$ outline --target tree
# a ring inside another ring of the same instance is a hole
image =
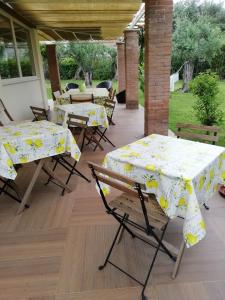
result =
[[[189,19],[185,18],[181,19],[177,23],[177,27],[173,35],[173,54],[176,58],[184,63],[183,70],[183,92],[187,92],[189,88],[189,83],[193,76],[194,68],[196,63],[199,62],[203,63],[208,62],[209,66],[213,58],[222,45],[222,34],[220,29],[217,25],[213,24],[209,21],[208,17],[202,16],[194,23]]]
[[[177,71],[183,64],[183,78],[184,82],[182,90],[185,92],[189,90],[189,83],[193,76],[194,72],[200,72],[211,67],[212,61],[214,57],[218,52],[222,45],[224,40],[224,36],[223,32],[225,29],[225,11],[222,4],[215,4],[210,1],[206,1],[202,3],[200,1],[192,0],[186,0],[176,3],[174,7],[173,28],[173,41],[172,64],[172,70]]]
[[[64,49],[60,48],[61,55],[66,56],[72,57],[78,65],[78,69],[82,72],[85,79],[85,83],[88,87],[92,85],[92,81],[93,71],[100,67],[101,70],[104,70],[105,67],[111,68],[115,68],[116,54],[116,50],[108,47],[102,44],[90,42],[81,43],[73,42],[69,42]]]

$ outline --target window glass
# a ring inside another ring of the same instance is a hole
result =
[[[31,44],[29,32],[28,30],[18,24],[14,22],[14,27],[17,45],[17,49],[22,73],[22,76],[31,76],[35,75],[33,59]]]
[[[9,19],[5,18],[4,16],[0,15],[0,74],[3,79],[19,77],[18,65],[17,63],[15,51],[15,47],[13,41],[12,32]]]

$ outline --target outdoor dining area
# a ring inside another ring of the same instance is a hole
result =
[[[159,292],[162,300],[169,286],[178,285],[180,289],[189,289],[186,285],[187,277],[203,278],[208,281],[212,275],[222,279],[224,275],[222,235],[224,218],[221,217],[224,206],[223,198],[218,194],[218,184],[223,182],[225,149],[214,145],[220,137],[216,127],[202,128],[185,124],[178,124],[177,134],[166,136],[155,134],[142,138],[143,109],[131,111],[124,110],[124,105],[111,98],[111,94],[106,89],[104,104],[95,104],[95,97],[90,97],[87,101],[87,91],[63,94],[54,100],[55,110],[51,115],[52,121],[47,120],[51,113],[42,108],[32,107],[33,119],[18,123],[14,122],[9,112],[1,101],[1,111],[9,121],[7,125],[1,124],[1,214],[2,249],[15,270],[12,274],[8,266],[1,265],[16,280],[9,289],[2,281],[1,290],[8,295],[14,295],[19,288],[30,291],[46,284],[43,293],[48,295],[50,281],[54,286],[58,281],[62,284],[61,288],[70,291],[97,289],[96,295],[108,295],[107,289],[122,288],[121,293],[125,295],[123,299],[138,299],[140,292],[143,299],[154,297],[154,285],[167,287]],[[39,284],[36,280],[38,269],[43,272]],[[39,258],[32,257],[33,246],[39,254]],[[22,261],[17,274],[15,261]],[[206,130],[209,134],[199,134],[199,129]],[[112,279],[107,283],[103,283],[105,276]],[[53,267],[58,265],[62,258],[62,265],[60,269]],[[191,141],[190,138],[196,138],[200,141]],[[107,111],[109,103],[113,108]],[[66,242],[69,235],[73,239]],[[144,285],[141,293],[139,285]],[[213,201],[207,202],[213,195]],[[213,253],[217,253],[216,261]],[[71,104],[71,98],[76,101]],[[35,232],[35,239],[31,238]]]
[[[63,91],[60,83],[55,42],[47,44],[51,92],[51,99],[47,99],[38,45],[37,34],[45,38],[65,39],[73,32],[70,26],[62,34],[59,28],[44,26],[43,19],[48,17],[53,23],[52,9],[58,15],[63,5],[42,0],[42,6],[34,1],[29,2],[9,1],[13,8],[20,11],[19,16],[6,5],[0,4],[0,17],[3,10],[4,16],[10,15],[12,29],[16,17],[28,27],[33,16],[43,10],[39,25],[31,29],[32,43],[37,46],[35,61],[38,76],[0,79],[0,289],[0,300],[134,300],[138,299],[147,300],[221,300],[225,299],[225,203],[223,195],[225,176],[225,148],[218,145],[220,138],[220,127],[187,123],[176,123],[176,131],[168,130],[169,100],[170,48],[171,44],[165,33],[171,34],[172,2],[145,1],[146,36],[145,61],[145,102],[143,107],[138,103],[138,55],[135,51],[138,46],[137,28],[125,29],[123,41],[117,41],[118,84],[107,79],[87,87],[84,82],[68,81]],[[121,18],[130,18],[140,5],[140,1],[123,1]],[[95,1],[91,4],[79,2],[80,12],[85,15],[90,7],[93,24],[95,11],[100,14],[102,2]],[[120,19],[114,33],[110,31],[107,20],[102,27],[102,34],[115,36],[124,25]],[[93,27],[91,33],[99,37],[99,30]],[[127,7],[131,7],[129,16],[124,16]],[[21,12],[28,15],[26,22],[21,16]],[[120,1],[108,13],[115,12]],[[121,94],[126,97],[123,104],[120,100]],[[67,1],[75,10],[73,1]],[[18,71],[22,74],[20,62]]]

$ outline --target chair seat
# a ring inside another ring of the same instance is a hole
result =
[[[145,222],[141,205],[140,200],[125,193],[123,193],[123,194],[115,198],[109,203],[111,207],[115,208],[123,212],[123,213],[127,213],[131,218],[136,220],[135,221],[139,224],[144,226]],[[149,199],[148,203],[146,200],[145,204],[147,211],[148,216],[150,225],[151,226],[160,230],[162,230],[167,223],[168,223],[169,219],[165,214],[159,205],[154,195],[150,194],[152,195],[149,195]]]

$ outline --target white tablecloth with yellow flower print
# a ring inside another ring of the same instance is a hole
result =
[[[66,152],[70,152],[72,157],[76,160],[79,160],[80,156],[80,151],[76,143],[72,134],[69,129],[63,127],[47,121],[40,121],[36,122],[28,122],[15,125],[11,125],[0,127],[0,176],[14,180],[17,174],[13,164],[25,163],[51,156],[57,155]]]
[[[79,89],[71,89],[68,91],[64,93],[59,97],[56,99],[64,99],[68,100],[68,104],[69,102],[70,95],[76,95],[89,94],[93,94],[94,100],[103,100],[108,98],[108,94],[109,94],[108,90],[105,88],[86,88],[85,90],[81,92]]]
[[[145,184],[147,193],[154,193],[161,207],[170,218],[174,218],[178,216],[184,217],[184,224],[183,231],[184,237],[187,247],[194,245],[202,239],[206,234],[205,223],[200,210],[201,207],[217,189],[218,183],[221,183],[225,177],[225,149],[222,147],[170,137],[153,134],[149,136],[107,154],[104,161],[104,166],[114,171],[132,178],[138,182]],[[107,193],[109,188],[104,185],[104,192]]]
[[[67,117],[68,119],[68,114],[75,114],[77,115],[89,117],[88,127],[89,126],[102,126],[106,128],[109,126],[108,123],[107,114],[104,106],[91,103],[79,103],[75,104],[71,104],[61,105],[56,106],[57,118],[57,123],[62,123],[64,127],[66,127]]]

